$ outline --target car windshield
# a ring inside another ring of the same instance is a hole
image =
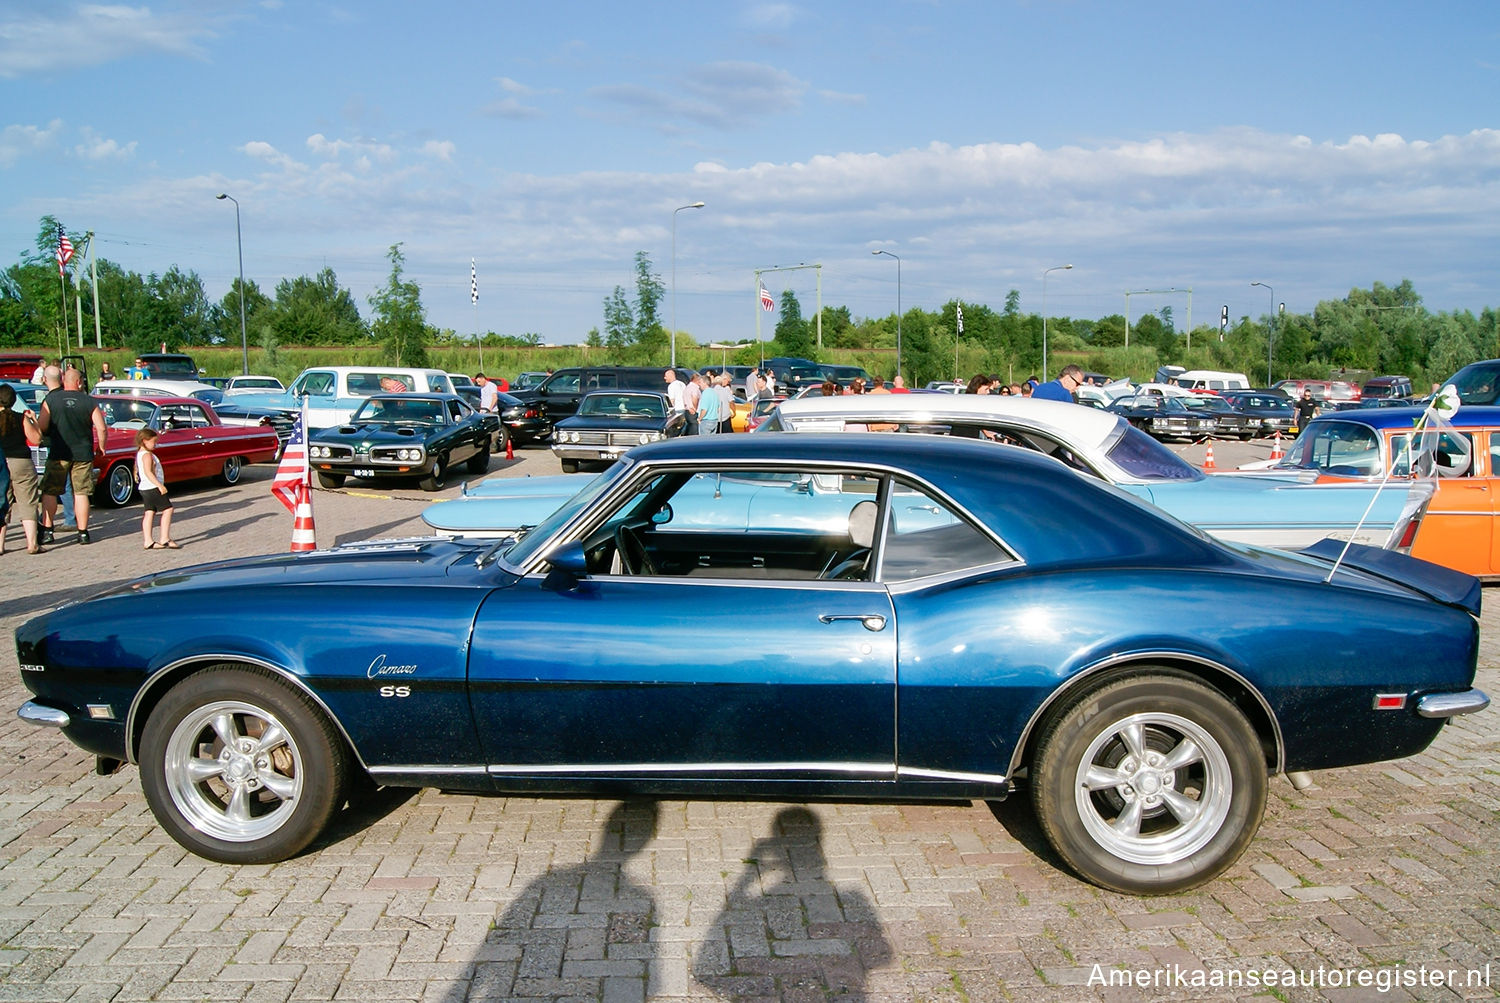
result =
[[[442,403],[438,400],[403,398],[375,398],[366,401],[353,416],[352,423],[391,423],[427,425],[440,424],[443,419]]]
[[[97,406],[104,416],[107,426],[127,430],[133,429],[138,430],[147,426],[157,409],[156,404],[137,398],[120,396],[96,401]]]
[[[579,407],[578,413],[582,416],[608,416],[628,418],[661,418],[665,416],[665,406],[662,398],[652,396],[629,394],[590,394],[584,398]]]
[[[1329,474],[1347,476],[1366,476],[1381,473],[1382,466],[1377,433],[1368,426],[1345,421],[1314,421],[1298,438],[1289,449],[1286,458],[1277,466],[1285,468],[1316,469]]]
[[[1149,480],[1200,480],[1207,476],[1151,436],[1137,428],[1122,421],[1123,431],[1119,439],[1106,450],[1106,458],[1131,476]]]
[[[525,528],[516,542],[503,553],[503,560],[511,569],[519,569],[531,561],[540,547],[554,537],[557,531],[570,522],[581,512],[593,506],[595,500],[611,488],[617,480],[628,475],[634,465],[627,457],[601,473],[534,527]]]
[[[1228,403],[1216,396],[1207,395],[1190,398],[1183,398],[1182,403],[1191,410],[1206,411],[1218,413],[1229,413],[1232,409]]]
[[[1455,387],[1463,404],[1495,404],[1500,396],[1500,359],[1471,364],[1465,367],[1444,383]]]

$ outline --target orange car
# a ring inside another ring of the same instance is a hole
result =
[[[1437,477],[1437,491],[1417,531],[1410,555],[1483,578],[1500,578],[1500,533],[1495,526],[1500,512],[1500,406],[1463,405],[1451,416],[1452,429],[1436,433],[1430,460],[1425,456],[1418,461],[1419,473]],[[1278,468],[1319,469],[1320,480],[1402,478],[1413,476],[1410,456],[1412,432],[1423,411],[1416,407],[1359,409],[1336,412],[1313,419]]]

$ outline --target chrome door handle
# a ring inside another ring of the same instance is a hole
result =
[[[838,621],[859,621],[868,630],[873,632],[883,630],[886,624],[886,617],[876,614],[863,615],[857,614],[821,614],[818,618],[823,624],[829,624]]]

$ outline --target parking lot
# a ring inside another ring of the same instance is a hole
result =
[[[505,798],[423,791],[382,791],[349,811],[313,852],[274,866],[227,866],[189,856],[154,824],[133,767],[99,778],[90,759],[59,736],[0,711],[0,999],[49,1001],[222,1000],[596,1000],[693,999],[937,1001],[1147,999],[1488,999],[1500,992],[1500,710],[1453,722],[1431,749],[1409,760],[1312,774],[1316,787],[1298,793],[1282,776],[1272,782],[1266,819],[1249,851],[1223,877],[1191,893],[1144,900],[1102,891],[1073,878],[1047,848],[1024,795],[1007,802],[895,805]],[[141,551],[140,506],[95,512],[93,546],[82,547],[63,529],[47,555],[27,556],[12,529],[0,584],[0,710],[26,700],[8,633],[27,616],[150,571],[289,548],[292,518],[269,494],[272,467],[258,466],[233,489],[199,484],[175,491],[177,551]],[[314,493],[318,545],[427,532],[419,512],[438,497],[414,489],[352,482],[347,489]],[[1485,611],[1479,687],[1500,692],[1500,612],[1492,601]],[[493,465],[491,478],[558,473],[549,451],[532,447]],[[1268,444],[1215,443],[1220,468],[1267,456]],[[1185,444],[1177,451],[1201,464],[1205,447]],[[712,649],[711,623],[697,640]]]

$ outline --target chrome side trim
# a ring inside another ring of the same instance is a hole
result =
[[[1418,699],[1417,704],[1417,711],[1420,716],[1427,718],[1445,718],[1482,711],[1489,705],[1490,701],[1487,695],[1478,689],[1472,688],[1467,691],[1459,693],[1445,693],[1429,694]]]
[[[1215,661],[1189,653],[1161,650],[1149,650],[1113,655],[1080,671],[1068,679],[1048,696],[1029,719],[1018,739],[1007,771],[1012,777],[1021,766],[1021,757],[1034,727],[1058,698],[1075,690],[1079,684],[1105,670],[1126,662],[1142,661],[1158,658],[1192,662],[1223,673],[1235,680],[1254,696],[1271,723],[1275,748],[1275,761],[1270,772],[1276,773],[1283,772],[1285,753],[1283,734],[1278,720],[1264,696],[1243,675]]]
[[[407,774],[458,775],[483,775],[488,772],[485,766],[468,766],[433,764],[414,764],[412,765],[382,766],[369,767],[368,772],[373,776]]]
[[[127,761],[133,765],[138,765],[132,738],[135,731],[135,720],[142,697],[154,687],[160,678],[188,663],[208,661],[233,662],[248,664],[265,669],[298,689],[311,700],[335,726],[361,768],[368,770],[357,747],[340,720],[317,693],[312,690],[302,678],[282,667],[253,656],[219,653],[203,653],[179,659],[157,670],[139,687],[133,697],[125,719],[125,750]]]
[[[17,716],[22,720],[35,725],[59,728],[67,728],[70,723],[70,716],[64,711],[39,704],[33,701],[27,701],[17,710]]]
[[[1004,775],[984,773],[976,773],[901,767],[898,770],[898,778],[910,777],[920,779],[926,779],[1004,785],[1008,783],[1008,778]]]
[[[894,779],[897,771],[893,763],[774,762],[770,763],[674,763],[668,764],[646,763],[592,764],[497,764],[487,767],[490,774],[522,775],[599,774],[622,773],[676,774],[693,772],[732,773],[775,773],[808,772],[838,773],[862,776],[885,776]]]

